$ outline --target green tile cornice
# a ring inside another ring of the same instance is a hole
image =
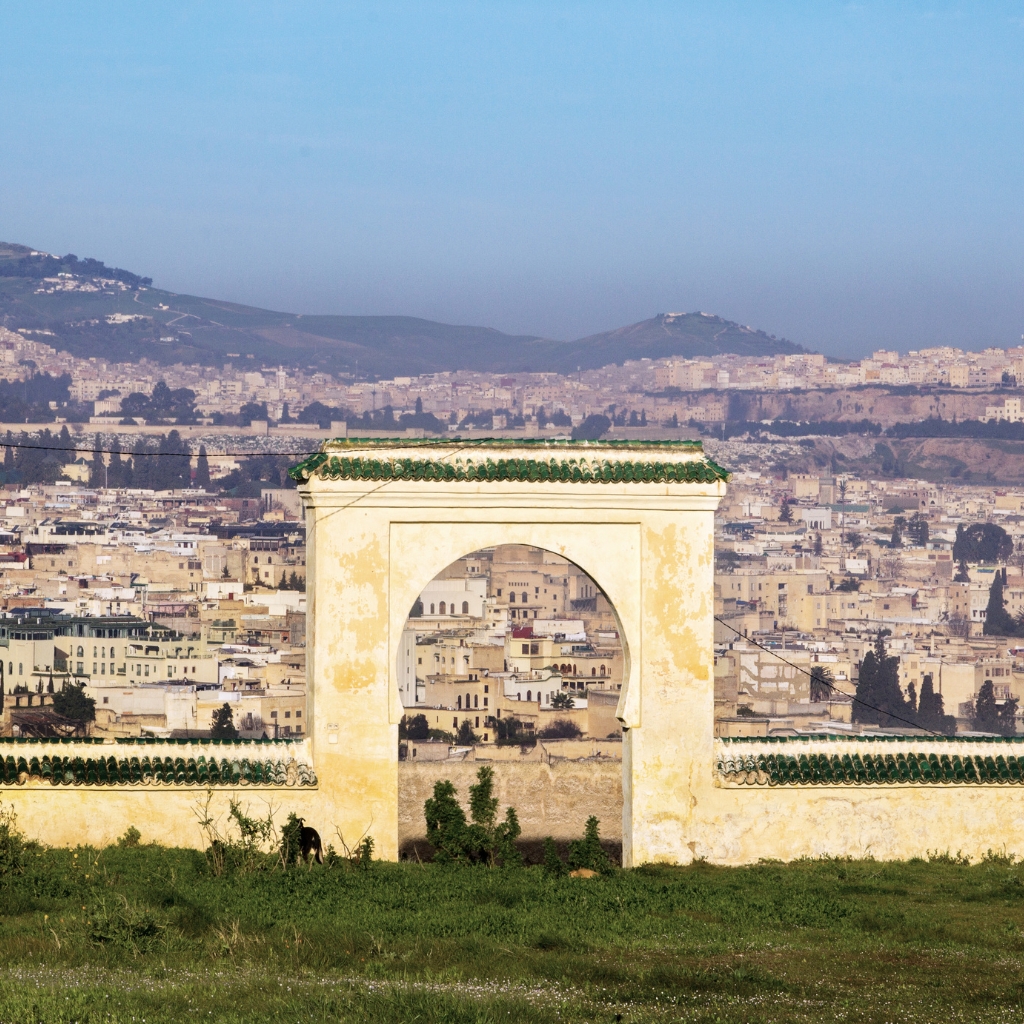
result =
[[[377,441],[327,441],[321,450],[290,469],[288,474],[300,484],[315,476],[322,480],[465,482],[577,483],[714,483],[728,480],[728,472],[707,456],[676,461],[656,458],[658,454],[703,452],[699,442],[615,442],[487,441],[484,451],[538,447],[537,457],[504,458],[440,455],[436,458],[394,457],[384,454],[388,448],[408,448],[411,442],[398,440]],[[548,458],[539,457],[542,449],[559,451]],[[382,449],[382,458],[367,453],[366,448]],[[587,449],[601,449],[600,454],[587,455]],[[469,442],[465,447],[485,447]],[[358,447],[359,454],[345,452]]]
[[[917,785],[1016,785],[1024,783],[1024,758],[1011,754],[973,754],[945,751],[941,743],[931,750],[924,749],[886,753],[864,752],[751,753],[745,756],[740,749],[719,753],[716,759],[716,774],[720,784],[728,786],[782,786],[789,785],[866,786]]]
[[[318,785],[316,774],[309,765],[294,760],[249,758],[183,757],[138,756],[102,757],[63,756],[56,754],[10,756],[0,759],[0,784],[9,786],[30,783],[48,783],[54,786],[113,786],[161,784],[200,788],[245,786],[274,787],[309,787]]]

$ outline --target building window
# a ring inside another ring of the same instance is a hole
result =
[[[297,718],[301,718],[302,716],[302,711],[298,709],[295,713],[295,717]]]
[[[102,703],[104,704],[108,704],[109,702],[109,697],[105,695],[102,699]]]
[[[457,698],[457,709],[460,710],[462,709],[462,698],[460,694]]]
[[[485,696],[483,699],[483,704],[484,708],[488,708],[488,697]]]
[[[510,594],[509,602],[511,603],[515,603],[516,598],[514,593],[515,592],[511,593]]]
[[[469,614],[469,605],[468,601],[462,601],[462,614]]]
[[[286,719],[291,717],[291,712],[286,710],[284,716]]]
[[[446,602],[441,601],[439,607],[439,613],[443,616],[446,612]]]
[[[272,711],[271,712],[271,718],[276,718],[278,717],[278,713],[276,710]]]
[[[478,695],[474,695],[473,698],[473,707],[478,709],[479,705],[479,700]]]

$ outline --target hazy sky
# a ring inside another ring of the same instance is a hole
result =
[[[1024,330],[1024,3],[622,3],[260,3],[9,3],[0,6],[0,238],[95,258],[152,276],[160,286],[291,311],[413,315],[561,338],[582,336],[668,311],[703,309],[838,355],[887,346],[1015,344]]]

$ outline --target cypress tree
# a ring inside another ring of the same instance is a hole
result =
[[[973,720],[973,728],[978,731],[1000,733],[999,709],[996,703],[993,684],[990,680],[986,680],[980,688],[975,702]]]
[[[74,446],[66,423],[62,427],[59,437],[61,446],[66,452],[60,456],[61,463],[66,465],[75,460]]]
[[[94,441],[94,450],[90,467],[89,486],[95,488],[99,488],[103,487],[106,479],[105,468],[102,451],[102,440],[101,435],[97,434]]]
[[[111,445],[111,452],[107,472],[109,486],[116,488],[130,486],[130,480],[128,476],[129,465],[121,460],[120,444],[116,436]]]
[[[197,462],[195,478],[195,486],[205,490],[209,488],[210,484],[210,476],[208,459],[205,445],[201,445]]]
[[[879,632],[873,649],[867,652],[861,663],[852,716],[854,721],[877,724],[884,727],[898,720],[911,720],[911,713],[899,683],[899,657],[887,655],[883,635]]]
[[[990,592],[983,629],[985,635],[1014,636],[1016,623],[1006,610],[1003,594],[1003,577],[1001,572],[997,570],[990,588]]]

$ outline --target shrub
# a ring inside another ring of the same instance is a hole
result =
[[[569,868],[573,870],[584,868],[606,874],[612,871],[613,867],[601,844],[599,836],[599,820],[594,816],[590,816],[587,820],[583,839],[571,841],[569,849]]]
[[[373,851],[375,843],[371,836],[365,836],[358,846],[357,853],[357,864],[360,870],[368,870],[372,864],[373,858]]]
[[[12,807],[4,809],[0,806],[0,881],[4,880],[15,874],[21,874],[24,870],[26,846],[25,838],[17,826],[17,815]]]
[[[467,861],[465,832],[467,825],[465,813],[456,798],[456,789],[449,779],[435,783],[433,796],[425,802],[424,809],[426,824],[427,838],[435,850],[434,860],[439,863],[454,863]]]
[[[127,830],[124,835],[118,838],[117,843],[118,847],[125,848],[132,848],[140,846],[141,836],[140,831],[134,826],[130,826]]]
[[[471,824],[467,823],[466,815],[456,798],[456,791],[449,779],[435,783],[434,796],[426,801],[424,807],[428,839],[435,850],[434,860],[439,863],[487,863],[490,867],[499,864],[506,867],[521,864],[521,856],[515,844],[522,832],[514,807],[508,807],[503,822],[496,821],[498,801],[493,795],[493,769],[485,765],[478,770],[477,783],[470,787]]]
[[[302,822],[293,811],[289,815],[286,823],[281,830],[281,841],[279,850],[282,865],[286,868],[299,862],[301,854],[301,830],[303,826]]]
[[[78,684],[70,683],[54,695],[52,707],[55,713],[60,715],[67,719],[79,722],[86,722],[95,720],[95,709],[96,701],[92,698],[85,695],[85,683]]]
[[[567,719],[556,719],[547,727],[539,732],[539,736],[543,739],[579,739],[582,735],[582,731],[576,723]]]
[[[251,818],[236,800],[230,800],[229,820],[228,827],[234,826],[238,837],[221,833],[218,821],[211,813],[212,791],[208,789],[205,801],[198,803],[194,809],[200,829],[207,841],[206,858],[215,877],[232,870],[244,873],[265,869],[274,864],[264,847],[274,842],[273,810],[269,808],[265,819]]]
[[[544,854],[543,867],[546,874],[555,877],[565,876],[567,869],[565,864],[558,853],[557,847],[552,837],[549,836],[544,839]]]
[[[149,950],[165,927],[150,909],[128,900],[125,896],[118,894],[108,907],[106,898],[101,898],[88,909],[87,924],[91,941],[97,945],[110,944],[129,951],[136,956]]]

